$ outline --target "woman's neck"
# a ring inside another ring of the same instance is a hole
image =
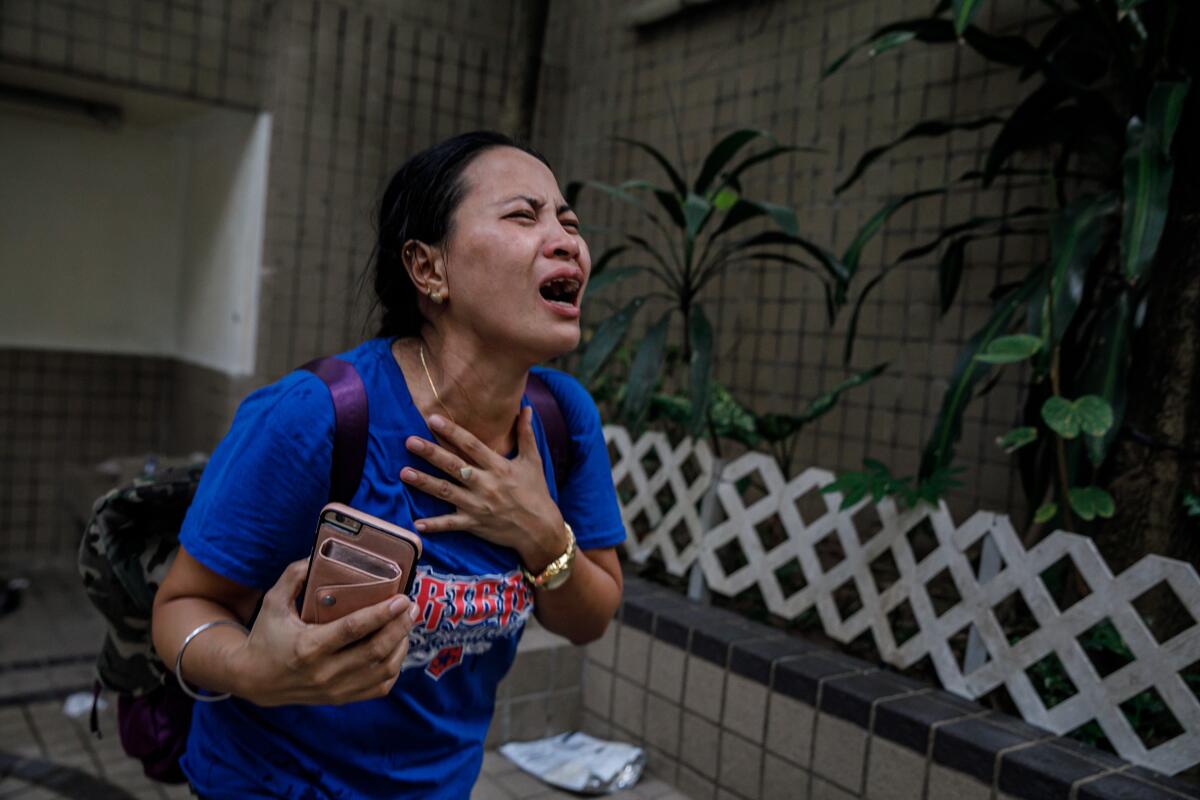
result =
[[[515,445],[515,422],[528,375],[528,366],[510,358],[493,346],[487,346],[468,334],[460,335],[440,332],[425,324],[419,336],[400,340],[393,346],[393,352],[405,374],[414,401],[424,418],[439,413],[468,430],[487,446],[502,454],[507,454]]]

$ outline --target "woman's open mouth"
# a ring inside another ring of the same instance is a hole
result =
[[[541,296],[551,308],[564,316],[575,318],[579,315],[578,301],[583,284],[577,279],[572,277],[561,276],[549,279],[538,288]]]

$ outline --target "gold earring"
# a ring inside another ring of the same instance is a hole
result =
[[[429,293],[430,299],[436,304],[441,304],[443,299],[441,293],[435,290]]]

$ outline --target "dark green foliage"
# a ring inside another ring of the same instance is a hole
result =
[[[841,472],[835,481],[823,487],[822,493],[840,492],[843,496],[839,509],[847,510],[869,495],[875,503],[887,496],[894,496],[905,508],[912,508],[923,502],[936,506],[940,497],[951,489],[961,485],[955,476],[962,471],[961,467],[940,466],[927,478],[921,479],[893,477],[885,464],[873,459],[864,459],[865,472]]]
[[[868,150],[836,189],[839,193],[860,179],[881,156],[917,138],[948,136],[963,130],[994,131],[983,162],[956,182],[988,191],[1009,174],[1041,180],[1057,208],[1028,207],[999,217],[979,217],[946,226],[931,242],[915,247],[881,268],[859,290],[847,330],[844,359],[850,361],[864,299],[895,269],[938,252],[939,303],[943,315],[954,303],[971,267],[970,242],[980,237],[1044,237],[1051,255],[1047,264],[1031,263],[1020,287],[1001,287],[992,317],[961,349],[921,461],[923,480],[952,463],[965,408],[994,382],[984,383],[994,366],[1018,362],[1026,367],[1026,426],[1047,429],[1049,436],[1024,440],[1019,459],[1024,489],[1041,522],[1060,515],[1070,523],[1072,510],[1085,520],[1112,514],[1112,499],[1098,484],[1121,427],[1131,378],[1130,342],[1145,319],[1144,304],[1169,213],[1175,151],[1183,145],[1174,135],[1191,94],[1183,47],[1171,25],[1176,0],[1103,0],[1099,2],[1049,3],[1038,40],[988,34],[975,24],[984,0],[942,0],[928,17],[905,20],[882,27],[828,66],[827,76],[864,49],[873,57],[909,42],[970,48],[985,59],[1012,68],[1030,88],[1009,114],[969,120],[924,120],[898,138]],[[886,203],[864,224],[841,260],[851,279],[862,270],[862,250],[900,207],[947,192],[945,186],[921,189]],[[1094,397],[1100,414],[1077,441],[1064,444],[1054,437],[1077,437],[1082,423],[1073,409],[1085,397]],[[1047,152],[1052,158],[1052,170],[1038,165]],[[1051,486],[1057,502],[1041,504]],[[835,307],[846,296],[834,294]]]
[[[1184,496],[1184,506],[1187,511],[1188,516],[1193,517],[1200,517],[1200,497],[1194,493],[1190,492],[1186,492]]]

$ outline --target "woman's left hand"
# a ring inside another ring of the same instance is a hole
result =
[[[414,525],[421,534],[464,529],[490,542],[516,550],[529,570],[539,571],[561,554],[567,544],[563,519],[549,492],[532,425],[532,408],[524,407],[518,418],[518,454],[512,459],[505,458],[485,445],[469,431],[438,415],[430,416],[430,427],[458,452],[453,452],[436,443],[414,436],[405,441],[409,450],[458,480],[453,482],[438,478],[409,467],[402,470],[401,478],[405,483],[455,506],[455,513],[415,521]]]

